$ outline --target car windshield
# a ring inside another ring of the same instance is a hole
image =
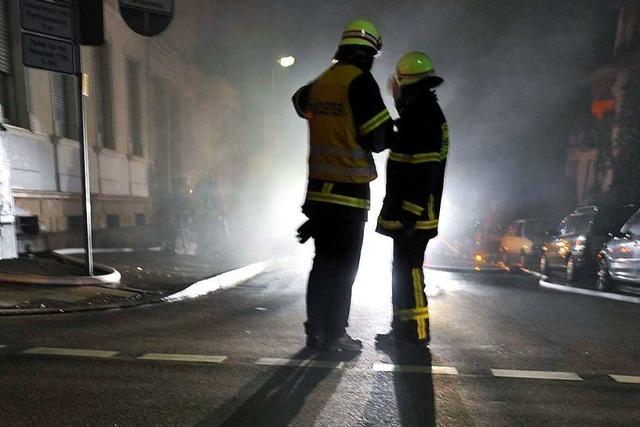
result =
[[[595,220],[591,231],[595,235],[606,235],[609,233],[620,231],[623,225],[629,220],[630,216],[634,213],[635,209],[630,207],[631,208],[625,208],[606,210],[599,212]]]
[[[528,221],[525,225],[525,233],[527,236],[536,237],[544,236],[545,233],[553,228],[553,224],[548,221]]]
[[[577,214],[567,217],[563,222],[560,227],[559,234],[563,236],[566,235],[581,234],[585,233],[589,230],[590,224],[593,218],[594,214]]]

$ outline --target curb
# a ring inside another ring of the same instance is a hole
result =
[[[71,307],[67,309],[43,308],[17,309],[0,309],[0,317],[56,314],[77,313],[95,311],[103,311],[121,309],[154,305],[162,303],[173,303],[197,298],[220,290],[229,289],[250,279],[265,271],[272,262],[270,260],[252,264],[236,269],[225,272],[207,279],[202,280],[191,285],[182,290],[170,295],[149,300],[145,300],[137,302],[128,302],[120,304],[90,305],[81,305],[77,307]]]
[[[572,293],[580,295],[612,300],[629,303],[640,304],[640,297],[636,297],[619,294],[608,292],[604,292],[570,286],[562,284],[551,282],[549,277],[541,273],[521,267],[518,269],[525,273],[533,276],[539,278],[539,286],[544,288],[568,293]]]
[[[542,278],[539,283],[540,286],[545,288],[587,296],[598,297],[596,298],[606,299],[629,303],[640,304],[640,297],[635,297],[618,294],[603,292],[580,288],[570,287],[570,286],[549,282]]]
[[[7,283],[25,285],[78,286],[98,286],[119,283],[121,279],[121,274],[114,268],[105,264],[94,263],[94,269],[103,273],[92,276],[50,276],[34,274],[8,273],[0,273],[0,283]],[[66,250],[55,250],[51,251],[51,255],[56,258],[65,262],[76,265],[84,265],[84,262],[80,259],[70,256],[70,254],[77,254],[76,249],[70,249]]]

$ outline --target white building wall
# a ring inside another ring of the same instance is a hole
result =
[[[8,130],[7,139],[7,151],[11,167],[11,182],[14,189],[44,191],[57,191],[54,163],[54,148],[49,136],[32,132],[18,128],[7,126]]]

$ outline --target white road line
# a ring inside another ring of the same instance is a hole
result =
[[[572,287],[551,283],[543,279],[539,283],[541,287],[572,293],[602,298],[631,303],[640,304],[640,297],[635,297],[605,292],[603,292],[586,289]]]
[[[296,359],[274,358],[260,358],[255,363],[256,365],[277,366],[311,367],[312,368],[339,369],[343,368],[344,362],[339,362],[318,360],[306,359]]]
[[[185,354],[178,354],[156,353],[148,353],[141,356],[137,359],[146,360],[169,361],[196,362],[209,363],[220,363],[224,362],[228,358],[225,356],[205,355]]]
[[[560,380],[577,381],[582,381],[581,377],[574,373],[568,372],[542,371],[517,370],[495,369],[491,369],[492,374],[497,377],[517,378],[534,379]]]
[[[375,363],[373,366],[373,371],[380,372],[395,372],[418,373],[427,373],[449,375],[458,375],[458,371],[455,367],[439,366],[430,366],[404,365],[399,365],[383,363]]]
[[[5,345],[0,345],[0,349],[4,348],[7,346]]]
[[[108,358],[116,355],[120,352],[114,351],[93,350],[85,349],[59,348],[45,347],[37,347],[25,351],[22,353],[28,354],[51,355],[71,356],[82,357],[87,357]]]
[[[640,384],[640,376],[617,375],[615,375],[611,374],[610,377],[613,378],[616,382],[621,383]]]

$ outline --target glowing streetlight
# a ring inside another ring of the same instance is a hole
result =
[[[281,67],[286,68],[290,67],[290,66],[294,65],[296,59],[292,56],[285,56],[277,59],[277,61],[280,65]]]

